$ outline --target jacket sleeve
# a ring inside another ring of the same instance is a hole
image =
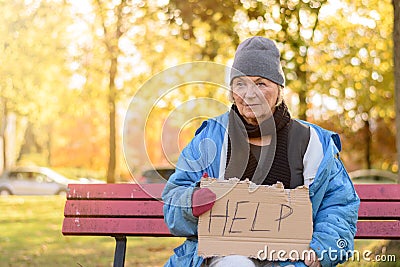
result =
[[[178,236],[183,236],[185,237],[197,235],[197,230],[198,218],[192,215],[192,194],[197,184],[207,167],[210,166],[209,155],[215,153],[215,144],[204,138],[203,132],[195,136],[189,144],[183,150],[178,160],[175,172],[169,179],[164,189],[162,196],[164,203],[163,212],[164,210],[164,219],[172,234]]]
[[[182,185],[177,185],[169,181],[166,185],[163,194],[164,208],[163,206],[164,215],[164,219],[171,233],[176,236],[182,236],[186,237],[193,236],[197,235],[197,228],[198,218],[192,215],[191,200],[192,194],[194,189],[193,185],[186,186]],[[180,176],[185,174],[174,173],[174,176]],[[172,175],[171,178],[175,178]]]
[[[356,231],[356,224],[358,216],[358,210],[360,202],[353,185],[338,155],[338,150],[331,140],[331,144],[328,147],[328,156],[325,156],[321,164],[323,166],[319,171],[318,177],[310,187],[310,196],[313,207],[313,226],[314,230],[310,247],[315,251],[318,256],[322,266],[334,266],[345,261],[351,257],[354,249],[354,238]]]

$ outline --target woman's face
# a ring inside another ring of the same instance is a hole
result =
[[[240,113],[249,124],[256,125],[269,118],[273,113],[279,97],[279,86],[265,78],[259,77],[244,76],[235,78],[232,83],[232,92],[234,101]]]

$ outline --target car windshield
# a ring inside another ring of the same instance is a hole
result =
[[[46,174],[49,177],[56,182],[64,184],[69,182],[70,180],[64,176],[50,169],[41,169],[42,173]]]

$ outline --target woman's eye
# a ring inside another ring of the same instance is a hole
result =
[[[241,90],[245,88],[245,84],[242,82],[236,82],[238,83],[234,84],[234,88],[236,89],[240,89]]]
[[[257,83],[257,86],[260,87],[264,87],[267,85],[265,84],[266,83],[261,82]]]

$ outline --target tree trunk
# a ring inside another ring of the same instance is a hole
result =
[[[116,24],[114,28],[106,24],[105,13],[101,1],[97,0],[96,2],[99,8],[102,21],[102,26],[104,30],[105,37],[104,42],[107,48],[110,62],[109,77],[109,90],[108,97],[109,119],[109,158],[107,170],[107,183],[115,183],[117,154],[116,149],[116,111],[117,91],[115,85],[115,80],[117,76],[118,62],[118,58],[121,53],[118,44],[123,33],[122,28],[123,10],[126,5],[126,0],[122,0],[114,9],[114,15],[116,20]]]
[[[117,70],[117,58],[112,58],[111,63],[109,79],[110,79],[109,84],[109,97],[108,99],[109,113],[109,158],[107,172],[107,183],[115,183],[116,163],[116,110],[115,112],[116,107],[115,103],[116,99],[115,78]]]
[[[300,81],[302,81],[302,84],[300,89],[298,93],[299,100],[298,117],[300,119],[306,121],[307,119],[306,110],[307,112],[307,104],[306,100],[307,96],[307,89],[308,91],[307,84],[307,73],[303,71],[299,70],[297,75],[298,75]]]
[[[39,153],[43,152],[41,145],[37,142],[37,138],[33,128],[34,126],[32,122],[28,122],[24,135],[24,140],[18,154],[17,161],[19,161],[22,159],[23,155],[28,155],[32,153]]]
[[[0,125],[0,135],[1,141],[2,143],[0,147],[2,150],[2,162],[0,165],[0,171],[2,171],[2,169],[5,169],[7,165],[7,161],[6,154],[7,156],[6,149],[6,139],[5,132],[7,120],[7,112],[6,103],[5,99],[1,98],[0,97],[0,101],[1,115],[0,113],[1,118]]]
[[[366,147],[365,152],[365,157],[366,167],[367,169],[371,169],[372,165],[371,160],[371,154],[372,140],[372,136],[369,121],[365,121],[364,131],[365,137],[365,143]]]
[[[50,122],[47,126],[48,137],[46,145],[47,147],[47,164],[50,166],[52,166],[52,146],[53,128],[53,123]]]
[[[394,8],[394,17],[393,40],[394,69],[395,87],[395,95],[396,117],[396,127],[397,131],[396,136],[397,158],[398,165],[400,165],[400,0],[391,0]],[[398,182],[400,185],[400,170],[398,173]]]

